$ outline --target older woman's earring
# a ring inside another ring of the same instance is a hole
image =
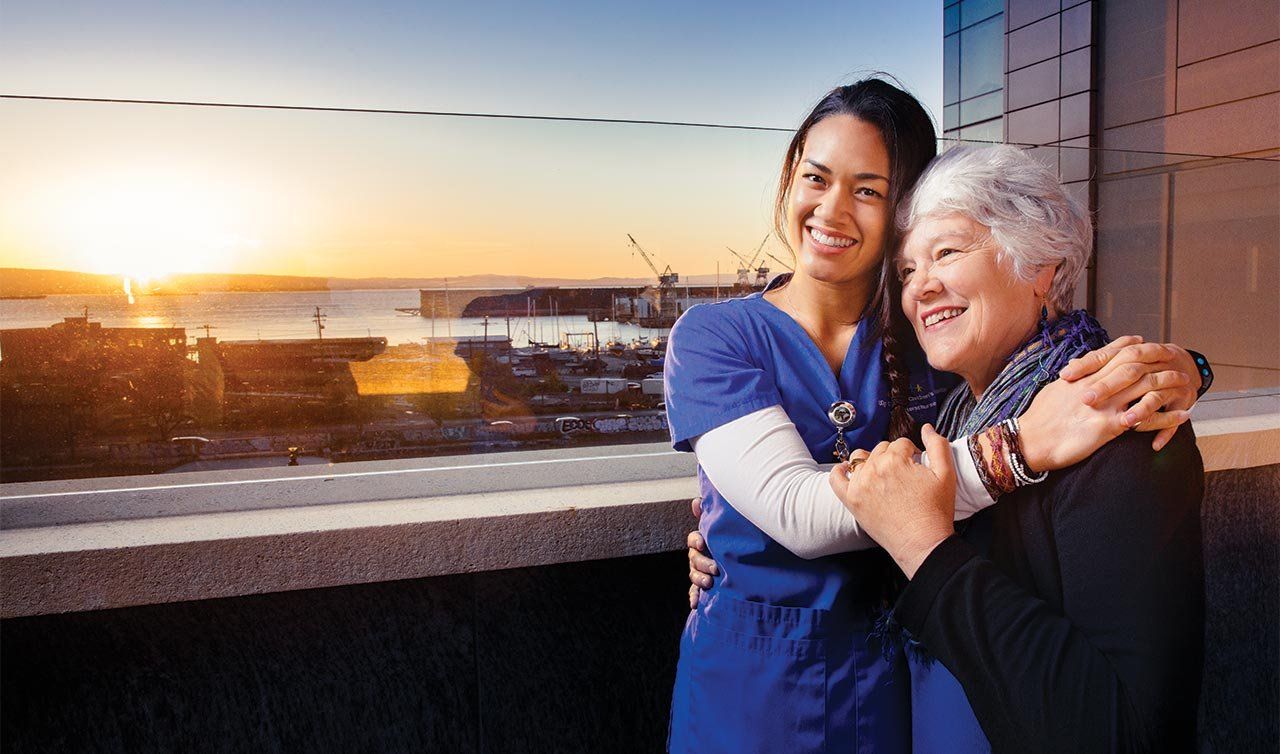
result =
[[[1042,304],[1040,316],[1040,324],[1042,328],[1047,325],[1048,321],[1047,299],[1042,296]]]

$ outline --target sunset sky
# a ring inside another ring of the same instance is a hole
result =
[[[726,247],[753,249],[769,228],[769,202],[787,134],[678,127],[31,101],[0,99],[0,266],[52,268],[144,276],[183,270],[363,277],[459,275],[490,272],[578,278],[649,273],[627,247],[626,232],[684,275],[730,268]],[[941,109],[941,4],[938,0],[899,2],[688,2],[248,2],[59,2],[7,0],[0,5],[0,94],[213,101],[692,121],[792,128],[822,92],[876,69],[892,72],[937,116]]]

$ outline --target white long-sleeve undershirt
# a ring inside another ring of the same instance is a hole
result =
[[[797,556],[807,559],[877,546],[849,512],[829,484],[828,473],[833,464],[817,464],[782,406],[774,406],[753,412],[711,430],[692,440],[696,459],[710,481],[726,500],[753,524]],[[955,520],[965,519],[994,503],[980,480],[965,437],[949,444],[958,477]],[[928,466],[927,452],[921,461]]]

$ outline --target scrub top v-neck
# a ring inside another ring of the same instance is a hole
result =
[[[778,373],[785,384],[798,376],[804,377],[799,385],[779,384],[780,393],[787,394],[797,389],[814,399],[811,406],[820,416],[813,416],[813,424],[830,430],[830,446],[835,447],[836,429],[827,415],[831,405],[839,401],[848,401],[856,410],[854,422],[845,432],[853,432],[870,424],[860,419],[870,411],[881,410],[884,422],[880,440],[888,426],[887,402],[879,389],[888,387],[862,378],[868,374],[879,374],[882,347],[879,341],[870,339],[874,326],[868,321],[859,322],[846,350],[838,371],[834,371],[819,346],[801,324],[758,292],[743,299],[759,309],[761,314],[794,344],[797,351],[789,361],[799,361],[792,374]],[[832,463],[837,460],[832,452],[817,453],[808,436],[804,438],[819,463]],[[819,433],[813,440],[820,445],[826,440],[825,435]],[[768,290],[772,290],[783,277],[775,280]]]
[[[744,518],[698,470],[704,509],[699,526],[721,571],[685,624],[673,703],[669,747],[671,751],[909,752],[909,681],[900,655],[885,658],[869,638],[872,617],[883,604],[887,556],[879,549],[805,560],[790,552]],[[881,366],[881,344],[866,319],[853,336],[838,376],[802,326],[759,294],[690,308],[672,330],[666,357],[666,404],[674,447],[690,451],[692,438],[770,405],[784,408],[817,463],[832,463],[837,432],[826,411],[838,399],[854,404],[857,416],[844,433],[850,448],[871,448],[886,437],[889,420],[888,384]]]

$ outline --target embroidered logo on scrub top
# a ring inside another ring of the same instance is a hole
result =
[[[918,423],[923,421],[930,422],[935,420],[938,406],[941,398],[947,391],[946,387],[941,387],[931,390],[923,384],[915,383],[910,386],[908,395],[907,408],[908,413]]]

